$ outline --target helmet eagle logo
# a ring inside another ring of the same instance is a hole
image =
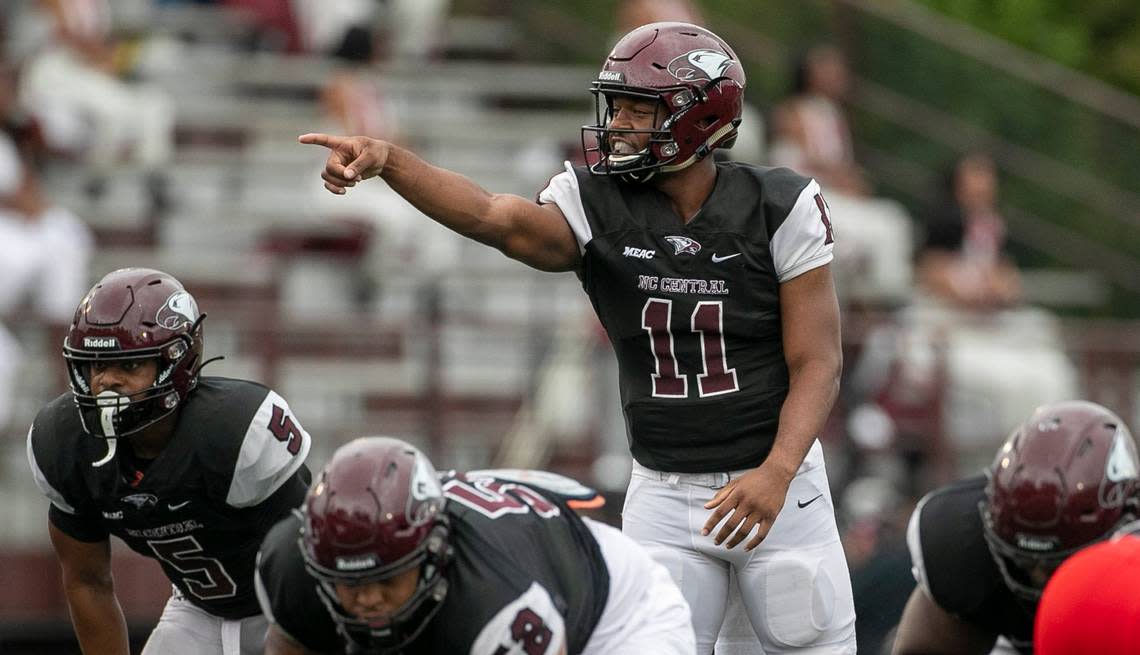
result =
[[[693,81],[703,79],[711,81],[723,77],[726,71],[737,62],[725,53],[709,49],[700,49],[688,52],[673,59],[668,66],[668,71],[678,79],[684,81]]]

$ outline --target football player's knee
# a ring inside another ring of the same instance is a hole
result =
[[[840,588],[831,573],[816,554],[803,555],[795,552],[781,552],[766,563],[762,589],[764,614],[764,622],[759,628],[768,632],[771,639],[781,646],[802,647],[830,642],[839,617],[838,606]]]

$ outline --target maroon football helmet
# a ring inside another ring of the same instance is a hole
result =
[[[135,433],[170,414],[183,403],[197,384],[203,349],[202,323],[207,315],[199,313],[195,300],[174,277],[154,269],[126,268],[110,272],[89,291],[77,308],[63,347],[71,387],[85,431],[96,437],[115,438]],[[130,396],[121,396],[110,391],[94,396],[90,384],[90,367],[93,362],[153,358],[160,362],[154,386]]]
[[[1140,462],[1132,433],[1118,416],[1098,404],[1082,401],[1067,401],[1041,407],[1005,441],[988,472],[986,499],[980,505],[986,541],[1009,588],[1021,597],[1036,603],[1048,577],[1065,558],[1084,547],[1109,536],[1118,527],[1136,518],[1140,500]]]
[[[448,521],[439,478],[430,461],[417,448],[401,440],[385,437],[367,437],[354,440],[337,450],[316,479],[303,504],[300,545],[307,571],[319,581],[320,597],[343,635],[364,650],[397,651],[419,635],[440,607],[447,592],[446,566],[451,556]],[[416,567],[420,569],[419,584],[410,599],[382,626],[349,614],[338,602],[335,584],[358,585],[382,580]]]
[[[662,22],[645,25],[630,32],[615,45],[591,87],[596,107],[596,125],[582,127],[583,150],[592,172],[601,175],[619,175],[630,181],[646,181],[659,171],[665,173],[681,170],[707,156],[717,147],[728,148],[734,143],[741,117],[746,80],[742,65],[729,45],[708,30],[688,23]],[[658,130],[610,129],[614,97],[625,96],[654,101],[667,116]],[[649,138],[647,147],[636,154],[618,154],[612,151],[612,136],[620,133],[646,134]]]

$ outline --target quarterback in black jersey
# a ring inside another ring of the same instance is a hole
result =
[[[581,130],[586,167],[567,166],[534,200],[488,192],[459,174],[430,165],[406,149],[372,138],[306,134],[299,141],[330,149],[322,175],[327,190],[339,194],[376,175],[433,220],[542,271],[576,271],[617,353],[622,403],[635,464],[622,526],[670,570],[693,608],[699,654],[710,653],[724,616],[732,566],[744,604],[765,653],[810,648],[819,653],[855,653],[854,607],[818,437],[837,395],[841,366],[839,310],[830,267],[834,239],[829,210],[818,184],[789,170],[716,163],[710,153],[733,144],[741,117],[746,75],[730,45],[706,29],[687,23],[663,22],[638,27],[616,43],[591,87],[597,103],[597,122]]]
[[[907,534],[917,585],[904,611],[893,652],[897,655],[982,655],[990,653],[1000,636],[1021,654],[1033,653],[1034,620],[1043,587],[1060,564],[1076,552],[1111,535],[1119,526],[1136,518],[1140,509],[1140,462],[1133,436],[1120,418],[1106,408],[1090,402],[1070,401],[1041,406],[1009,436],[986,473],[934,491],[921,500],[912,517]]]
[[[158,561],[175,589],[144,649],[144,655],[260,654],[268,624],[260,612],[253,585],[256,550],[268,529],[302,502],[310,475],[304,464],[311,440],[281,396],[256,382],[199,376],[203,361],[203,319],[193,298],[174,277],[155,270],[134,268],[113,271],[96,284],[80,303],[63,347],[72,389],[40,410],[28,434],[27,455],[36,484],[49,501],[49,535],[61,564],[64,586],[76,632],[84,652],[127,655],[128,643],[123,615],[115,597],[110,572],[110,535],[117,536],[133,550]]]
[[[636,544],[613,528],[579,517],[557,496],[522,482],[486,474],[449,474],[439,478],[428,459],[412,445],[389,437],[365,437],[339,448],[319,475],[300,510],[269,531],[258,557],[257,591],[264,610],[272,622],[266,655],[301,655],[307,653],[376,653],[492,655],[626,654],[692,655],[694,644],[688,607],[666,571]]]

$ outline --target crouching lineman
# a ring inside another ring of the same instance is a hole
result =
[[[1040,407],[1008,437],[985,476],[979,475],[934,491],[921,500],[911,520],[907,537],[918,585],[905,608],[894,649],[894,654],[965,655],[990,653],[999,637],[1005,637],[1019,653],[1032,653],[1034,620],[1042,590],[1057,567],[1072,554],[1111,535],[1120,525],[1137,518],[1140,471],[1134,439],[1124,422],[1108,409],[1090,402],[1068,401]]]
[[[85,654],[128,655],[127,627],[115,595],[111,573],[110,535],[117,536],[136,552],[157,560],[175,589],[145,647],[142,655],[253,655],[261,652],[267,624],[258,607],[253,583],[256,552],[268,529],[301,504],[310,476],[304,463],[312,441],[281,396],[255,382],[200,375],[204,361],[203,313],[178,279],[153,269],[129,268],[110,272],[93,287],[77,308],[63,350],[72,390],[49,403],[38,414],[28,435],[27,456],[37,488],[50,500],[48,532],[61,566],[63,585],[80,648]]]
[[[689,608],[666,570],[621,531],[579,516],[556,495],[516,481],[481,475],[449,474],[440,478],[425,455],[406,442],[387,437],[365,437],[338,448],[311,488],[299,513],[277,524],[267,535],[258,557],[257,594],[270,624],[266,655],[321,653],[453,653],[484,655],[522,652],[531,655],[589,654],[600,655],[693,655],[695,643]]]

